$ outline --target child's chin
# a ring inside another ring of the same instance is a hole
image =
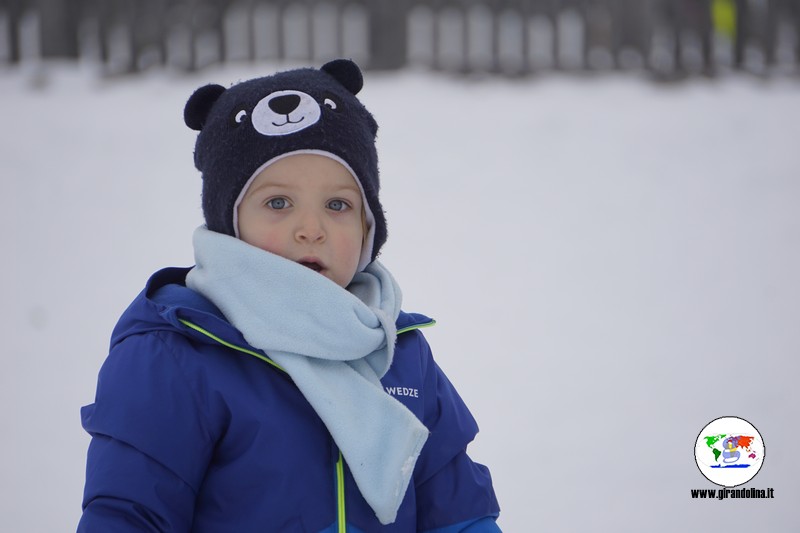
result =
[[[326,270],[323,270],[320,274],[339,286],[344,288],[345,287],[349,284],[349,282],[344,284],[342,283],[333,276],[333,274]]]

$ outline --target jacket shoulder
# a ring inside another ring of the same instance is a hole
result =
[[[436,324],[435,320],[425,315],[418,313],[410,313],[402,311],[401,310],[396,321],[396,326],[398,334],[424,327],[428,327]]]

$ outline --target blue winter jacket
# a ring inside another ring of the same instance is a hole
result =
[[[478,430],[475,420],[447,378],[439,369],[419,328],[434,322],[423,315],[401,313],[397,321],[398,336],[393,365],[382,381],[385,389],[415,413],[431,432],[417,463],[410,485],[394,523],[383,527],[357,489],[348,468],[326,428],[289,377],[269,360],[268,355],[250,346],[213,304],[184,285],[187,268],[168,268],[156,273],[122,316],[113,332],[110,353],[100,371],[95,402],[81,409],[83,427],[92,437],[88,452],[83,514],[77,531],[106,532],[148,531],[169,532],[410,532],[499,531],[495,523],[499,510],[487,468],[471,461],[464,450]]]

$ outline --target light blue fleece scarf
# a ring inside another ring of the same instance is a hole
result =
[[[399,287],[388,271],[377,260],[357,274],[346,290],[313,270],[229,236],[210,231],[203,226],[196,230],[193,237],[196,265],[186,277],[186,285],[212,301],[252,346],[261,349],[287,372],[324,423],[341,451],[362,494],[382,524],[392,523],[405,494],[418,456],[428,436],[428,430],[405,406],[385,392],[379,380],[391,366],[396,338],[395,322],[400,310],[401,296]]]

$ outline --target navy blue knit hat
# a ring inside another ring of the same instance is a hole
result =
[[[358,270],[376,258],[387,237],[385,217],[379,198],[379,180],[376,144],[377,122],[355,95],[362,89],[363,79],[359,68],[353,61],[338,59],[325,64],[319,69],[305,68],[280,72],[273,75],[239,83],[227,89],[220,85],[212,84],[197,89],[188,100],[184,110],[184,120],[190,128],[199,131],[194,152],[195,167],[202,172],[203,183],[202,204],[207,228],[213,231],[238,237],[236,214],[238,204],[252,179],[267,166],[282,157],[297,153],[317,153],[336,159],[352,173],[360,185],[365,201],[367,236]]]

